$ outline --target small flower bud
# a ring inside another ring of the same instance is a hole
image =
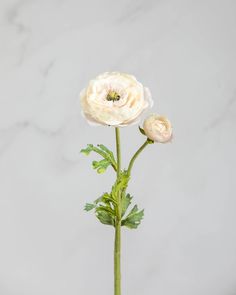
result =
[[[170,122],[166,117],[154,114],[151,115],[145,119],[143,126],[143,128],[147,137],[152,140],[156,142],[162,143],[166,143],[170,141],[172,137],[172,127]]]

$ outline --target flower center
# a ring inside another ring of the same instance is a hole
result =
[[[109,91],[109,92],[106,97],[106,100],[109,101],[114,101],[112,102],[117,101],[120,99],[120,96],[117,92],[113,91]]]

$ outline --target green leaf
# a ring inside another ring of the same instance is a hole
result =
[[[128,217],[137,212],[138,212],[138,207],[139,206],[135,205],[130,212],[127,217]]]
[[[88,148],[83,149],[82,148],[80,152],[87,156],[89,155],[92,150],[93,152],[93,145],[92,144],[88,144],[87,147]]]
[[[118,200],[118,196],[121,191],[121,196],[123,191],[127,188],[128,182],[130,178],[130,176],[128,175],[126,170],[123,171],[121,171],[119,178],[118,178],[113,186],[112,185],[111,198],[114,199],[116,201]]]
[[[110,194],[106,192],[102,195],[102,196],[95,200],[94,202],[96,205],[103,204],[108,204],[112,203],[114,207],[115,206],[117,205],[117,204],[116,200],[113,199],[111,195],[112,194]]]
[[[101,202],[103,198],[103,194],[102,196],[95,200],[94,202],[96,205],[100,202]]]
[[[97,174],[98,173],[100,174],[105,172],[107,168],[110,164],[110,162],[106,159],[102,159],[104,160],[97,161],[93,161],[92,164],[93,169],[97,170]]]
[[[110,155],[111,159],[114,160],[115,163],[115,160],[113,152],[106,147],[106,146],[102,144],[98,144],[98,147],[109,155]]]
[[[95,208],[96,206],[96,204],[86,203],[85,207],[84,208],[85,211],[89,211]]]
[[[99,144],[96,148],[94,145],[90,144],[88,144],[86,148],[79,151],[85,155],[89,155],[92,151],[98,154],[103,157],[103,160],[99,161],[93,161],[93,167],[93,168],[97,170],[98,173],[102,173],[105,172],[108,166],[111,165],[116,172],[117,170],[117,164],[114,157],[113,153],[105,146],[101,144]],[[97,166],[96,169],[94,166]]]
[[[121,203],[122,207],[122,212],[121,216],[123,217],[125,214],[128,208],[131,203],[132,197],[131,198],[130,194],[126,194],[128,195],[124,195],[123,194]]]
[[[142,134],[146,136],[144,129],[139,126],[139,130],[141,133]]]
[[[111,195],[112,194],[106,193],[105,192],[101,198],[101,202],[103,202],[105,204],[110,206],[110,207],[110,208],[114,209],[111,207],[110,204],[111,202],[114,208],[117,204],[116,200],[113,199]]]
[[[113,217],[115,217],[115,213],[113,209],[108,205],[110,204],[104,204],[106,205],[101,205],[96,208],[96,212],[100,211],[104,211],[108,213]]]
[[[114,226],[115,224],[115,219],[113,215],[103,207],[97,207],[96,210],[96,216],[102,224],[110,225]]]
[[[121,225],[124,226],[125,226],[131,229],[136,229],[139,225],[140,224],[142,219],[143,219],[144,214],[144,210],[139,211],[137,205],[135,205],[128,215],[123,221],[122,219]]]
[[[109,193],[105,192],[102,196],[97,199],[92,203],[86,203],[85,208],[86,211],[91,211],[89,210],[95,209],[95,213],[99,212],[104,211],[108,213],[113,217],[115,218],[115,214],[117,207],[117,202],[113,199]]]

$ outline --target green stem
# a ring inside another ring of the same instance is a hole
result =
[[[120,261],[121,241],[121,192],[118,193],[117,206],[117,215],[115,229],[115,235],[114,254],[114,295],[121,295],[121,272]],[[115,130],[116,134],[116,142],[117,162],[117,179],[119,178],[121,169],[121,161],[120,140],[120,132],[118,127],[117,126]]]
[[[120,131],[118,127],[115,128],[116,138],[116,144],[117,160],[117,176],[118,178],[120,174],[121,158],[120,143]]]
[[[135,161],[138,156],[144,149],[149,143],[149,142],[148,138],[140,148],[139,148],[131,159],[129,164],[127,172],[129,176],[131,173],[132,168]]]
[[[117,222],[115,229],[115,238],[114,257],[114,294],[117,295],[121,295],[121,274],[120,261],[120,257],[121,239],[121,221]]]

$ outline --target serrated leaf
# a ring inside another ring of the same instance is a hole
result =
[[[95,170],[96,168],[98,173],[102,173],[105,172],[108,166],[111,165],[116,172],[117,168],[117,164],[114,157],[113,153],[105,146],[101,144],[98,145],[98,147],[93,146],[95,145],[89,144],[88,144],[86,148],[79,151],[85,155],[89,155],[92,151],[98,154],[103,157],[103,160],[99,161],[93,161],[93,166],[96,166],[98,163],[102,163],[100,165],[101,167],[94,168]]]
[[[94,201],[95,204],[98,205],[101,203],[107,204],[108,203],[113,203],[114,207],[117,203],[116,200],[113,199],[111,195],[112,194],[110,194],[106,192],[103,195]]]
[[[115,224],[115,219],[111,213],[105,210],[103,209],[105,208],[99,207],[96,210],[96,216],[102,224],[110,225],[114,226]]]
[[[89,211],[95,208],[96,206],[96,204],[86,203],[85,207],[84,208],[85,211]]]
[[[121,216],[123,217],[125,214],[128,208],[131,203],[132,197],[131,198],[130,194],[126,194],[128,195],[124,195],[123,194],[121,203],[122,207],[122,212]]]
[[[93,202],[96,204],[97,204],[102,201],[103,195],[102,196],[98,198]]]
[[[109,213],[113,216],[115,217],[115,211],[117,207],[117,203],[116,202],[111,196],[112,195],[106,192],[102,195],[102,196],[98,198],[92,203],[86,203],[86,204],[84,209],[87,211],[92,211],[90,210],[95,209],[95,212],[101,211],[105,211]]]
[[[104,202],[104,200],[110,196],[110,194],[106,192],[104,193],[103,193],[101,197],[100,197],[96,200],[97,204],[99,202]]]
[[[117,201],[118,199],[119,194],[121,193],[122,196],[122,190],[123,192],[126,188],[128,184],[130,177],[127,173],[127,171],[122,171],[120,174],[119,178],[117,179],[115,183],[112,187],[111,196],[113,199]]]
[[[117,204],[116,200],[113,199],[111,195],[112,194],[104,193],[104,195],[102,197],[101,203],[102,202],[106,204],[109,204],[109,206],[111,202],[112,203],[114,208]]]
[[[96,208],[96,212],[100,211],[104,211],[108,213],[113,217],[115,217],[115,213],[113,209],[108,205],[110,204],[104,204],[106,205],[101,205]]]
[[[141,133],[142,134],[146,136],[144,129],[139,126],[139,130]]]
[[[88,155],[93,151],[93,145],[92,144],[88,144],[86,148],[85,149],[81,149],[81,151],[80,152],[87,156]]]
[[[109,165],[110,165],[110,162],[106,159],[102,159],[104,160],[97,161],[93,161],[92,164],[93,169],[96,169],[98,174],[104,173]]]
[[[112,151],[104,145],[103,144],[99,144],[97,145],[101,152],[102,151],[106,154],[104,155],[103,153],[103,157],[108,160],[108,162],[112,165],[115,170],[117,170],[117,166],[116,161],[114,157],[114,155]]]
[[[109,154],[113,161],[114,160],[115,161],[114,155],[112,151],[108,149],[105,145],[101,144],[98,144],[98,147],[102,150],[108,154]]]
[[[138,211],[138,209],[137,205],[135,205],[128,215],[123,221],[122,219],[121,225],[124,226],[125,226],[131,229],[136,229],[139,225],[140,224],[142,219],[143,219],[144,214],[144,210]]]

